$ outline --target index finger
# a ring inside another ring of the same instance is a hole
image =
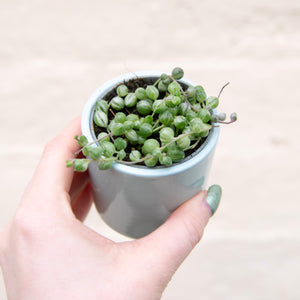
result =
[[[42,157],[33,177],[33,182],[45,191],[52,191],[57,190],[69,192],[73,177],[73,168],[66,168],[66,161],[73,158],[76,151],[81,149],[74,138],[75,135],[81,135],[80,122],[80,116],[71,122],[60,134],[46,145]]]

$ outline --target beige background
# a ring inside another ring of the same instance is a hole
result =
[[[102,83],[122,73],[140,70],[170,71],[174,66],[181,66],[189,79],[202,84],[210,95],[216,95],[223,83],[231,82],[222,95],[220,109],[225,112],[238,111],[239,122],[229,127],[223,126],[209,182],[222,184],[224,193],[219,210],[208,226],[202,241],[179,269],[163,295],[163,300],[196,299],[273,299],[300,299],[299,279],[300,267],[300,222],[299,218],[300,200],[299,196],[300,146],[299,132],[300,126],[300,2],[296,0],[229,0],[143,1],[139,0],[83,1],[34,1],[3,0],[0,4],[0,60],[1,142],[0,153],[1,177],[0,228],[4,227],[14,213],[24,189],[38,161],[45,143],[63,129],[72,118],[80,114],[87,98]],[[93,208],[86,223],[97,231],[117,241],[125,239],[104,225]],[[6,299],[3,281],[0,277],[0,299]]]

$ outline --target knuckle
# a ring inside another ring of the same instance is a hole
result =
[[[38,222],[36,217],[31,215],[30,213],[23,211],[23,209],[18,209],[13,219],[12,224],[12,228],[14,233],[19,237],[28,238],[33,236],[37,233],[39,226],[38,227]]]
[[[29,221],[27,216],[20,210],[18,210],[15,215],[13,219],[12,226],[13,224],[13,229],[17,231],[18,232],[22,232],[29,231],[31,226],[31,225]]]

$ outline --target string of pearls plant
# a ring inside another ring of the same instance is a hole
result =
[[[175,67],[170,75],[163,73],[155,83],[137,88],[131,92],[126,84],[120,84],[116,89],[116,96],[109,100],[100,98],[95,104],[93,120],[95,126],[101,131],[93,142],[89,143],[86,136],[74,136],[81,148],[75,153],[75,157],[82,152],[85,158],[76,158],[67,161],[67,167],[74,166],[74,171],[83,172],[87,170],[89,163],[96,162],[99,170],[107,170],[116,162],[129,165],[134,164],[143,164],[148,167],[163,166],[170,166],[175,162],[179,162],[200,145],[208,135],[211,128],[219,123],[229,124],[237,120],[237,113],[231,113],[229,121],[226,121],[226,113],[214,114],[213,110],[218,106],[221,93],[227,84],[222,87],[218,96],[207,96],[205,90],[201,85],[184,87],[179,81],[184,76],[184,72],[181,68]]]

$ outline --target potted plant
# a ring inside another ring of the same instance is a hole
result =
[[[97,209],[106,223],[119,232],[130,237],[138,238],[148,234],[164,222],[170,213],[205,187],[219,133],[219,123],[233,123],[236,119],[236,113],[231,114],[230,121],[226,122],[224,113],[218,114],[216,108],[219,103],[219,98],[224,86],[217,97],[207,96],[203,87],[183,78],[184,74],[182,68],[174,68],[170,75],[156,72],[139,72],[122,75],[102,85],[91,95],[84,108],[82,116],[82,136],[74,137],[82,148],[76,154],[82,152],[85,158],[75,158],[67,162],[68,167],[74,166],[75,171],[83,172],[88,169],[93,187],[95,203]]]

